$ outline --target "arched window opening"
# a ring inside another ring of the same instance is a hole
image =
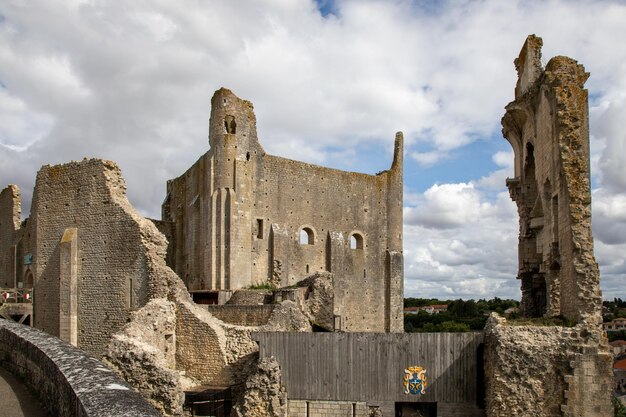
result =
[[[224,125],[226,133],[231,134],[236,134],[236,124],[235,119],[233,116],[229,115],[225,117],[224,121]]]
[[[301,229],[300,234],[300,244],[306,244],[313,245],[314,243],[314,235],[313,230],[307,227]]]
[[[30,269],[26,272],[25,276],[24,281],[25,288],[33,288],[34,283],[34,279],[32,271]]]
[[[350,240],[350,248],[356,250],[358,249],[361,250],[363,249],[363,238],[359,233],[355,233],[351,235]]]

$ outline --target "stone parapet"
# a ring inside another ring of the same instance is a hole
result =
[[[156,417],[160,415],[151,405],[99,361],[80,350],[52,336],[33,328],[0,319],[0,367],[8,370],[19,377],[39,395],[39,399],[51,415],[62,416],[93,417]]]

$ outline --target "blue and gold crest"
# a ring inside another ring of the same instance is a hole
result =
[[[421,367],[415,366],[413,367],[409,367],[404,370],[404,376],[403,380],[404,392],[406,394],[411,394],[415,395],[424,394],[427,386],[426,370]]]

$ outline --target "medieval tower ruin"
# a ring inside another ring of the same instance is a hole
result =
[[[515,62],[519,77],[515,92],[515,100],[506,107],[506,113],[502,120],[503,134],[512,145],[515,156],[515,177],[506,181],[512,198],[517,203],[520,220],[519,273],[522,289],[522,313],[530,317],[562,315],[572,320],[593,319],[598,320],[602,303],[599,286],[599,270],[593,255],[593,240],[591,230],[591,196],[589,160],[588,94],[583,86],[589,75],[581,64],[568,57],[556,57],[550,60],[544,72],[541,67],[541,38],[530,36]]]
[[[348,331],[402,331],[403,266],[402,247],[402,183],[403,141],[401,132],[396,135],[393,162],[390,169],[376,175],[359,174],[322,167],[266,154],[257,138],[255,114],[251,103],[237,97],[227,89],[220,89],[213,95],[209,132],[210,150],[181,176],[168,182],[160,227],[170,239],[169,265],[182,278],[195,300],[218,299],[220,290],[235,290],[261,284],[283,287],[293,285],[314,272],[326,271],[334,274],[337,328]]]
[[[507,180],[511,197],[517,204],[519,215],[519,268],[518,277],[521,281],[521,314],[528,319],[520,324],[493,316],[485,328],[487,395],[487,415],[491,417],[507,417],[512,415],[586,417],[611,415],[612,358],[602,326],[600,280],[598,267],[594,257],[591,227],[591,201],[588,114],[588,93],[583,86],[589,75],[581,65],[571,58],[560,56],[550,59],[544,70],[541,64],[542,39],[531,34],[527,39],[515,63],[518,75],[514,101],[508,104],[502,122],[504,136],[512,145],[515,157],[514,167],[515,177]],[[562,324],[549,325],[548,319],[556,317]]]

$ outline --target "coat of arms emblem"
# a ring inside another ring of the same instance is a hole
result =
[[[404,388],[404,393],[416,395],[421,394],[425,394],[426,389],[427,385],[426,370],[421,367],[415,366],[413,367],[409,367],[404,370],[403,384]]]

